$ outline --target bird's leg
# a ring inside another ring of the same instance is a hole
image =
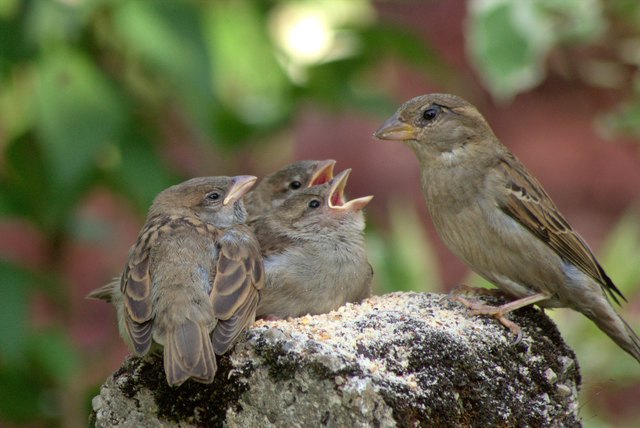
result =
[[[521,308],[549,298],[549,295],[542,293],[538,293],[498,306],[489,305],[476,301],[472,301],[460,296],[453,296],[452,300],[459,302],[471,310],[473,315],[488,315],[492,316],[498,320],[513,333],[516,337],[514,344],[520,343],[522,336],[522,332],[519,326],[506,317],[508,313]]]

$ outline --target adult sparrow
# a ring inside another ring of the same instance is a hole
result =
[[[312,186],[293,194],[278,207],[249,223],[259,240],[265,263],[266,282],[257,311],[258,317],[277,318],[295,317],[304,315],[327,313],[349,302],[358,302],[371,295],[370,287],[373,273],[367,258],[363,231],[365,224],[362,209],[371,201],[372,195],[347,201],[343,193],[351,170],[344,171],[325,184]]]
[[[179,387],[188,377],[203,383],[212,383],[217,369],[215,354],[221,355],[227,351],[241,332],[254,322],[259,293],[264,283],[263,264],[258,242],[249,228],[245,225],[246,213],[241,199],[257,178],[252,176],[208,177],[195,178],[166,189],[157,196],[149,210],[146,222],[130,251],[127,264],[120,279],[91,293],[88,297],[111,301],[117,309],[120,333],[135,354],[141,356],[148,353],[153,341],[164,348],[164,368],[168,384]]]
[[[619,346],[640,362],[640,339],[628,324],[616,313],[609,299],[619,303],[622,294],[605,272],[585,242],[569,225],[540,184],[514,155],[499,141],[486,121],[474,106],[457,96],[445,94],[431,94],[414,98],[405,103],[373,135],[380,139],[403,141],[413,150],[420,163],[422,187],[426,203],[438,233],[449,248],[476,272],[517,300],[495,307],[459,298],[477,314],[493,315],[519,335],[520,329],[505,316],[511,311],[535,303],[542,307],[569,307],[587,316]]]
[[[290,196],[296,192],[312,186],[322,184],[332,179],[335,160],[305,160],[292,163],[265,177],[255,186],[254,190],[248,193],[245,197],[245,206],[249,215],[249,221],[261,215],[266,211],[270,210],[279,206]]]

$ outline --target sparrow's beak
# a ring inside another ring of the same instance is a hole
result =
[[[308,187],[323,184],[329,181],[333,178],[333,172],[336,161],[333,160],[320,161],[316,170],[312,176],[310,181]]]
[[[232,178],[232,185],[228,193],[223,202],[223,205],[228,205],[229,203],[233,203],[243,197],[253,185],[256,181],[258,177],[252,176],[236,176]]]
[[[363,209],[372,199],[372,195],[359,198],[347,201],[344,195],[344,190],[346,186],[351,169],[348,169],[343,171],[333,178],[331,185],[328,204],[331,209],[347,212],[356,212]]]
[[[387,120],[382,126],[375,131],[374,136],[375,138],[383,140],[394,140],[403,141],[416,139],[416,130],[413,126],[401,121],[397,114],[395,114]]]

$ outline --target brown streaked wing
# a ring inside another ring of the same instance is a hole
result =
[[[244,239],[237,239],[232,236],[227,235],[217,242],[220,249],[218,259],[216,263],[216,274],[210,296],[216,318],[223,320],[231,318],[238,309],[246,300],[262,286],[263,273],[262,260],[257,243],[253,239],[249,242]],[[243,233],[251,233],[247,228]],[[261,268],[256,269],[256,265]]]
[[[248,297],[233,315],[232,317],[226,320],[219,320],[211,334],[211,338],[214,350],[217,355],[222,355],[228,350],[239,335],[255,321],[255,314],[259,299],[259,292],[254,292]]]
[[[565,220],[537,180],[530,175],[515,157],[505,157],[498,166],[500,172],[506,180],[506,197],[500,203],[500,208],[508,215],[517,221],[548,245],[565,260],[571,263],[601,284],[615,302],[619,304],[618,296],[626,300],[620,291],[606,274],[587,245]]]
[[[245,237],[250,235],[250,239],[235,239],[226,236],[218,242],[220,248],[219,257],[216,264],[216,274],[210,298],[213,305],[215,317],[220,320],[212,333],[212,340],[215,352],[220,355],[229,348],[237,336],[255,320],[255,313],[259,299],[259,291],[264,285],[264,267],[258,244],[249,228],[245,226],[236,226],[234,234],[238,233]]]
[[[148,220],[138,237],[136,242],[130,251],[129,258],[123,274],[120,288],[123,294],[126,311],[126,327],[135,350],[138,355],[143,355],[148,351],[151,345],[153,321],[152,317],[153,311],[151,292],[150,254],[152,249],[163,235],[179,227],[189,227],[189,223],[185,219],[175,216],[164,216],[160,215]]]

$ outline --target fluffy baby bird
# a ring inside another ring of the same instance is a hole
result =
[[[476,313],[494,316],[519,335],[519,328],[505,316],[508,312],[535,303],[543,307],[569,307],[584,314],[624,350],[640,362],[640,339],[627,323],[617,314],[609,300],[624,297],[605,272],[583,239],[571,228],[540,184],[499,140],[483,117],[474,106],[457,96],[445,94],[431,94],[410,99],[374,133],[378,139],[403,141],[413,150],[420,163],[422,187],[426,203],[438,233],[449,248],[476,272],[516,299],[504,305],[495,307],[459,298]]]
[[[255,186],[254,190],[248,193],[245,198],[245,205],[248,212],[250,221],[270,210],[279,207],[288,197],[297,192],[312,186],[325,183],[332,179],[335,160],[305,160],[292,163],[265,177]]]
[[[365,224],[362,210],[371,201],[372,195],[347,201],[343,193],[351,170],[345,170],[327,183],[307,188],[292,195],[277,208],[250,223],[260,243],[265,263],[266,283],[257,311],[257,316],[269,318],[283,318],[325,313],[334,310],[348,302],[358,302],[369,296],[373,272],[367,258],[363,231]]]
[[[177,387],[189,378],[202,383],[212,383],[217,369],[215,354],[224,354],[242,331],[254,322],[260,291],[264,284],[264,269],[258,242],[249,228],[245,225],[246,213],[241,198],[255,182],[256,177],[250,176],[195,178],[166,189],[157,196],[149,210],[146,222],[130,251],[128,261],[120,280],[92,292],[88,297],[111,301],[117,309],[120,333],[135,354],[141,356],[148,353],[153,341],[164,348],[164,368],[168,384]]]

